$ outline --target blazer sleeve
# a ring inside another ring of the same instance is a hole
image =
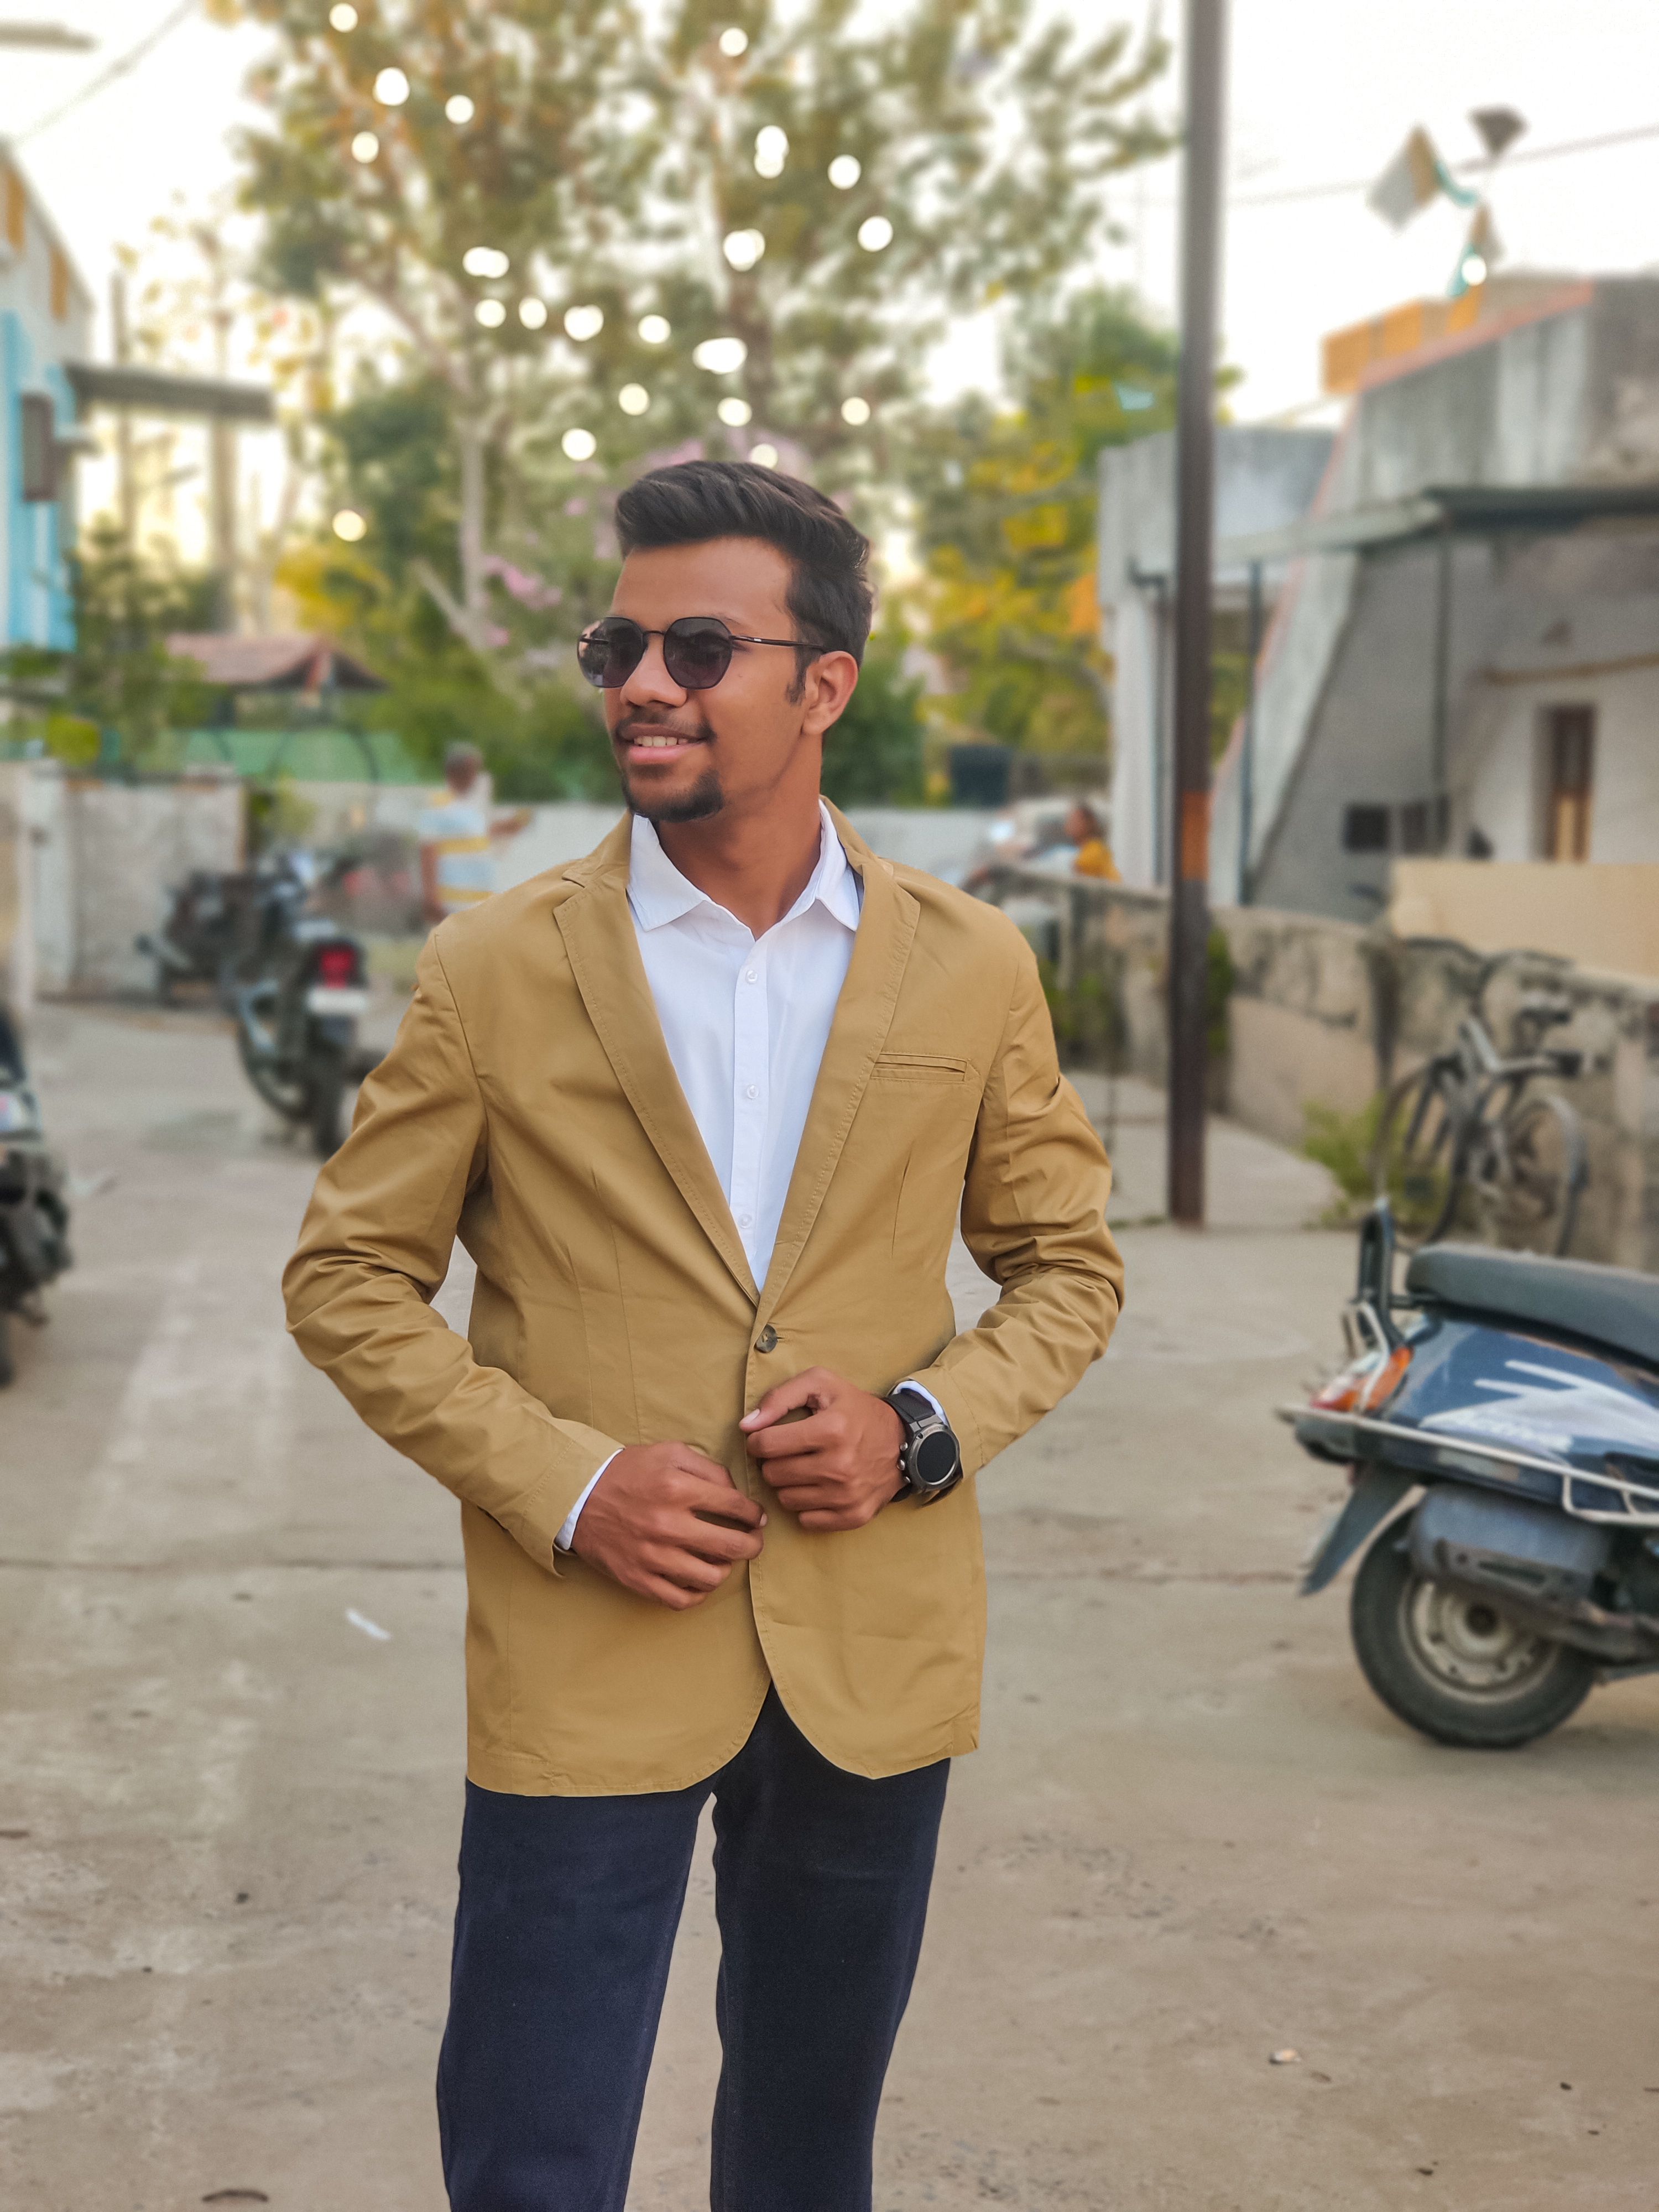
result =
[[[489,1171],[488,1125],[483,1097],[434,934],[419,961],[416,991],[391,1051],[364,1082],[350,1138],[321,1170],[283,1281],[289,1331],[306,1358],[331,1377],[368,1426],[459,1497],[499,1522],[542,1567],[556,1573],[554,1537],[592,1476],[620,1445],[594,1429],[558,1419],[503,1370],[478,1364],[469,1344],[430,1305],[447,1273],[464,1200]]]
[[[973,1328],[956,1334],[933,1364],[914,1376],[939,1399],[959,1441],[966,1469],[972,1474],[1028,1430],[1071,1390],[1106,1346],[1121,1304],[1125,1271],[1104,1218],[1112,1173],[1107,1155],[1075,1090],[1060,1073],[1051,1022],[1033,957],[1023,942],[1018,949],[1011,1003],[981,1103],[966,1175],[962,1212],[962,1235],[977,1264],[1002,1286],[1000,1300]]]

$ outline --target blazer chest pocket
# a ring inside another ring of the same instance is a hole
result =
[[[880,1054],[873,1066],[872,1081],[885,1085],[925,1085],[930,1087],[962,1085],[966,1076],[968,1064],[963,1058],[918,1053],[895,1052]]]

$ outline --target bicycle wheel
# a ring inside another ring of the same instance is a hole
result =
[[[1377,1196],[1389,1199],[1395,1217],[1397,1243],[1408,1250],[1435,1241],[1449,1226],[1458,1201],[1461,1170],[1461,1138],[1456,1114],[1440,1069],[1432,1061],[1396,1084],[1385,1102],[1371,1155],[1372,1184]]]
[[[1572,1106],[1556,1096],[1541,1093],[1507,1110],[1499,1124],[1500,1152],[1497,1164],[1494,1224],[1498,1243],[1505,1249],[1564,1256],[1570,1248],[1582,1190],[1587,1177],[1587,1154],[1582,1126]]]

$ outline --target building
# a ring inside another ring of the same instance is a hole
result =
[[[0,650],[24,644],[63,650],[73,643],[72,608],[66,557],[72,538],[73,453],[83,434],[70,367],[90,353],[92,298],[58,234],[14,160],[0,147]]]

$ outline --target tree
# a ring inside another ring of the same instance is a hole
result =
[[[753,0],[732,21],[703,0],[680,0],[656,19],[615,0],[503,0],[486,9],[449,0],[370,1],[325,15],[319,0],[216,0],[216,12],[267,22],[276,42],[252,84],[272,120],[243,138],[244,201],[264,222],[265,281],[305,298],[373,304],[445,401],[457,454],[455,544],[446,562],[421,555],[422,582],[476,652],[505,652],[502,561],[525,571],[521,540],[587,491],[586,553],[605,560],[605,491],[654,453],[772,447],[833,489],[872,482],[891,463],[890,438],[945,316],[1005,292],[1032,295],[1075,265],[1108,221],[1102,191],[1110,173],[1167,143],[1138,104],[1165,58],[1161,41],[1120,29],[1080,42],[1063,21],[1037,23],[1029,0],[914,0],[884,29],[865,27],[845,0],[808,0],[791,14]],[[567,635],[589,603],[540,562]]]
[[[971,395],[916,430],[908,460],[932,644],[956,679],[942,716],[964,738],[987,735],[1013,746],[1067,755],[1103,754],[1109,737],[1110,665],[1099,643],[1096,582],[1097,459],[1102,450],[1173,424],[1178,344],[1172,334],[1149,323],[1129,295],[1091,287],[1012,326],[1005,366],[1010,406]]]

